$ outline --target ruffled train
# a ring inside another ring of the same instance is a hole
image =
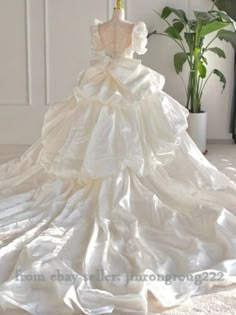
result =
[[[213,285],[224,285],[236,282],[236,184],[210,164],[201,153],[186,131],[188,110],[163,91],[164,77],[135,60],[121,59],[114,62],[108,59],[104,61],[99,61],[80,74],[72,96],[59,103],[52,105],[46,113],[41,138],[30,147],[21,157],[0,166],[0,310],[19,308],[27,311],[31,314],[54,314],[61,315],[83,312],[87,314],[98,314],[134,312],[147,312],[148,306],[147,294],[150,290],[163,307],[167,307],[179,304],[192,296],[204,293]],[[157,280],[158,275],[164,277],[165,281]],[[105,280],[101,275],[113,277]],[[134,279],[127,281],[132,274]]]

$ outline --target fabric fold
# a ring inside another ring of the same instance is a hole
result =
[[[141,60],[128,58],[119,58],[113,59],[107,55],[106,57],[97,55],[94,59],[91,60],[91,66],[87,69],[79,74],[77,82],[74,88],[74,95],[78,102],[82,97],[90,101],[94,100],[104,104],[114,106],[117,104],[124,103],[132,105],[135,102],[139,102],[151,94],[152,94],[163,89],[165,82],[164,76],[149,68],[141,64]]]
[[[128,76],[124,76],[119,70],[116,74],[116,68],[111,67],[109,71],[116,79],[115,84],[117,88],[119,82],[125,82],[127,87],[125,91],[123,86],[119,85],[121,90],[114,95],[123,97],[118,103],[110,105],[98,102],[98,95],[92,99],[91,95],[89,99],[81,95],[76,98],[72,96],[64,101],[51,107],[46,114],[42,131],[42,139],[43,147],[40,153],[39,162],[49,173],[65,178],[73,178],[83,183],[87,183],[94,179],[104,178],[118,172],[123,169],[128,168],[140,176],[148,175],[158,166],[169,164],[175,159],[176,153],[180,148],[182,135],[188,126],[188,110],[156,86],[156,91],[137,101],[130,103],[127,99],[126,94],[134,95],[132,91],[139,90],[144,82],[136,82],[132,88],[132,73]],[[97,90],[100,95],[100,99],[110,91],[111,87],[104,92]],[[109,75],[105,73],[106,81]]]

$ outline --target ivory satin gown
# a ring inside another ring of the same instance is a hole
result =
[[[148,309],[148,291],[150,291],[162,307],[176,306],[192,296],[202,294],[215,284],[226,285],[236,282],[236,184],[207,161],[186,131],[188,110],[163,91],[165,79],[162,75],[143,65],[139,59],[133,59],[134,52],[140,55],[147,51],[147,29],[144,22],[136,22],[133,27],[130,46],[120,51],[109,51],[104,48],[99,31],[100,21],[96,20],[91,27],[91,45],[92,55],[90,65],[80,74],[71,96],[58,103],[52,104],[46,112],[41,137],[21,157],[0,166],[0,314],[4,314],[4,310],[21,309],[35,315],[104,314],[114,313],[119,314],[145,314]]]

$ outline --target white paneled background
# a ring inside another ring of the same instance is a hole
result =
[[[89,27],[95,17],[103,21],[107,20],[111,15],[115,1],[103,0],[68,0],[0,0],[0,144],[32,144],[40,135],[45,112],[50,104],[65,98],[71,94],[79,71],[87,67],[89,59]],[[212,78],[203,100],[203,108],[209,112],[208,138],[225,140],[232,139],[228,131],[233,82],[233,51],[229,44],[219,43],[227,52],[227,60],[220,60],[209,54],[210,64],[221,69],[226,75],[228,83],[225,93],[221,94],[221,86],[218,81]],[[186,101],[184,87],[180,78],[175,73],[173,65],[173,53],[178,50],[173,42],[163,37],[150,37],[148,46],[149,50],[146,55],[142,57],[143,64],[151,67],[165,75],[166,83],[164,90],[184,105]],[[131,21],[143,20],[147,25],[150,31],[156,28],[163,32],[165,26],[156,15],[153,10],[161,11],[165,5],[186,9],[189,13],[192,9],[205,10],[211,7],[211,0],[127,0],[122,2],[126,9],[127,18]]]

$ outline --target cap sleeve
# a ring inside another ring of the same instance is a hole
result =
[[[100,39],[98,25],[103,23],[97,19],[94,19],[94,21],[93,25],[90,26],[90,35],[91,39],[90,42],[91,50],[98,51],[102,50],[102,44]]]
[[[134,23],[134,27],[132,35],[133,51],[140,55],[141,55],[146,53],[148,49],[146,47],[148,42],[147,35],[148,37],[148,32],[146,24],[143,22],[141,21],[135,24]]]

